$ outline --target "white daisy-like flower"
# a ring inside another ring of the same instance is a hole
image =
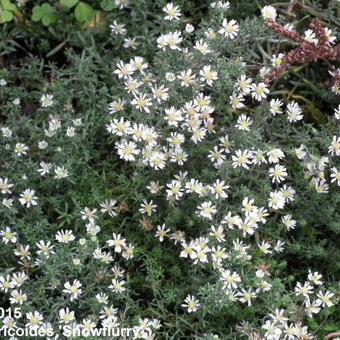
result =
[[[48,94],[44,94],[40,99],[41,105],[43,108],[46,108],[54,105],[54,99],[53,95]]]
[[[224,19],[222,23],[222,27],[218,32],[228,38],[232,39],[232,40],[238,35],[239,27],[236,21],[237,20],[230,20],[229,23],[227,19]]]
[[[172,3],[168,3],[162,10],[166,13],[166,16],[163,18],[166,20],[172,21],[173,20],[178,20],[181,16],[181,12],[178,6],[176,6]]]
[[[302,119],[303,118],[301,106],[300,108],[299,104],[294,101],[291,102],[287,104],[286,112],[288,116],[288,121],[291,123],[296,122]]]
[[[253,98],[254,98],[258,101],[261,101],[266,98],[269,93],[269,89],[268,89],[266,84],[264,83],[260,83],[252,86],[252,90],[251,94]]]
[[[250,131],[250,126],[252,125],[253,121],[251,118],[244,114],[243,114],[238,117],[237,124],[234,126],[240,130],[245,131]]]
[[[202,217],[209,219],[207,220],[212,220],[213,217],[217,212],[216,206],[211,203],[213,202],[208,201],[206,202],[204,202],[198,206],[198,215]]]
[[[262,17],[265,20],[271,19],[275,21],[277,14],[276,9],[272,6],[264,6],[261,11]]]
[[[200,305],[199,300],[197,299],[192,295],[188,295],[185,299],[183,304],[181,306],[187,309],[188,313],[192,313],[197,311],[199,309]]]
[[[38,204],[37,201],[38,196],[35,196],[35,191],[31,189],[25,189],[20,195],[20,196],[19,200],[22,205],[27,207],[28,208],[32,206],[36,206]]]
[[[304,39],[308,42],[313,44],[316,45],[318,44],[318,39],[316,37],[315,32],[314,34],[313,30],[309,29],[308,30],[304,32]]]
[[[272,99],[270,102],[270,111],[272,114],[274,116],[278,114],[282,114],[283,112],[281,108],[283,105],[283,101],[279,99]]]
[[[340,156],[340,137],[334,135],[330,146],[328,152],[329,153],[333,156]]]

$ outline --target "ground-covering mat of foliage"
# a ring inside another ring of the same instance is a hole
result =
[[[68,1],[19,1],[0,0],[0,129],[0,217],[0,310],[1,338],[49,339],[86,338],[185,339],[333,339],[340,336],[339,282],[340,184],[340,94],[339,1],[176,1],[170,4],[162,0]]]

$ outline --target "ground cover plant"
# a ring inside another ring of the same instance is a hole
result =
[[[339,284],[340,182],[340,96],[339,1],[178,1],[174,2],[141,0],[90,1],[0,1],[0,99],[1,103],[0,120],[0,217],[0,308],[1,338],[88,339],[102,338],[173,339],[334,339],[340,336]]]

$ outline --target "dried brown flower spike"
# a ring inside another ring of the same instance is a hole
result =
[[[291,66],[296,65],[302,65],[320,60],[325,60],[333,63],[340,58],[336,49],[330,46],[328,40],[325,30],[318,19],[313,19],[310,25],[310,28],[315,34],[318,39],[318,44],[311,43],[307,41],[297,32],[291,31],[280,25],[272,19],[268,19],[266,22],[266,26],[282,36],[297,43],[299,46],[295,49],[291,51],[285,56],[283,58],[281,65],[270,72],[265,78],[265,82],[268,86]]]

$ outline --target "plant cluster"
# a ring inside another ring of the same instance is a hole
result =
[[[0,319],[1,326],[14,330],[25,327],[31,331],[44,331],[46,339],[69,336],[73,332],[85,338],[97,329],[131,328],[135,339],[318,339],[340,330],[339,307],[340,161],[340,113],[338,80],[340,73],[336,52],[337,28],[315,19],[303,26],[298,20],[289,22],[278,8],[265,2],[256,16],[239,19],[228,1],[212,2],[200,23],[191,21],[179,4],[164,2],[143,27],[143,35],[137,34],[135,15],[142,2],[117,0],[114,6],[115,16],[106,28],[106,42],[96,41],[94,32],[83,32],[83,50],[71,47],[65,51],[65,67],[38,60],[30,60],[0,70],[1,128],[0,147],[1,239],[0,296],[2,307],[20,311]],[[63,1],[59,3],[81,23],[92,20],[95,15],[83,1]],[[49,26],[58,20],[53,4],[41,3],[33,7],[33,20]],[[333,15],[340,4],[332,0],[326,9]],[[310,5],[315,17],[319,9],[317,4]],[[326,86],[329,71],[334,80]]]

